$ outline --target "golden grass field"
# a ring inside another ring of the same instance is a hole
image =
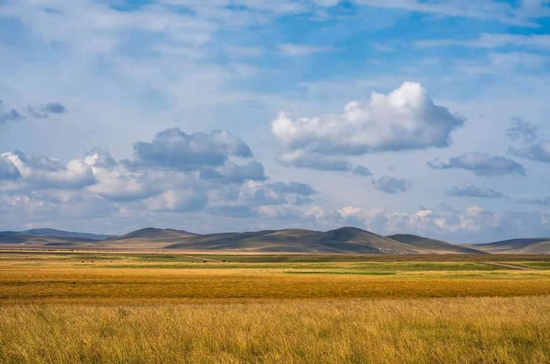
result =
[[[1,251],[0,256],[0,363],[364,363],[550,363],[550,256],[386,256],[226,255],[142,253],[38,252]]]

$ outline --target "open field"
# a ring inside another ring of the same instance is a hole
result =
[[[550,300],[546,297],[517,298],[469,298],[406,300],[287,300],[265,303],[194,304],[180,305],[99,307],[78,305],[18,306],[0,307],[0,355],[5,363],[72,363],[81,362],[104,363],[274,363],[548,363],[550,356]]]
[[[134,363],[219,362],[236,363],[261,362],[300,363],[332,362],[339,363],[550,363],[550,256],[511,255],[503,256],[472,255],[426,256],[196,254],[2,251],[0,258],[0,363],[70,363],[79,362]]]

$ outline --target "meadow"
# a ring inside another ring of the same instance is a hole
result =
[[[0,362],[5,363],[403,363],[550,363],[550,256],[507,255],[457,256],[423,256],[175,254],[171,253],[0,251]]]

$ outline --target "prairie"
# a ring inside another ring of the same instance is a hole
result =
[[[224,255],[156,253],[48,252],[0,252],[0,362],[13,363],[318,363],[550,363],[550,256],[435,256]]]

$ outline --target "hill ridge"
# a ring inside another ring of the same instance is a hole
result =
[[[484,254],[491,253],[546,254],[550,253],[550,238],[511,239],[497,242],[475,245],[459,245],[411,234],[397,234],[385,236],[352,226],[345,226],[326,231],[320,231],[295,228],[288,229],[217,233],[213,234],[198,234],[183,230],[149,227],[140,229],[118,236],[114,236],[69,232],[47,228],[22,231],[8,231],[0,232],[0,247],[5,248],[23,247],[38,248],[103,249],[109,250],[118,249],[136,250],[143,249],[179,251],[220,251],[262,253],[362,254]],[[107,237],[101,240],[97,237]]]

